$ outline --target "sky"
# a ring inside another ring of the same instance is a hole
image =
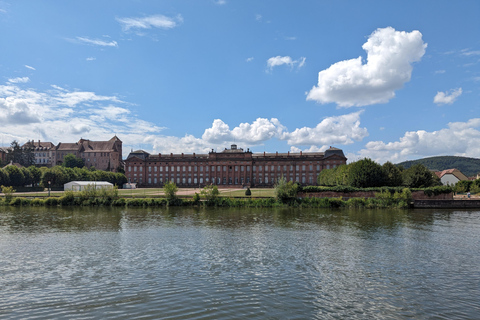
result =
[[[24,143],[28,141],[75,142],[80,139],[107,140],[116,135],[123,141],[124,157],[132,150],[142,149],[151,153],[205,153],[213,149],[219,152],[234,143],[253,152],[322,151],[332,146],[343,150],[349,162],[368,157],[380,163],[388,161],[395,163],[432,156],[451,155],[480,158],[480,0],[419,0],[383,1],[310,0],[298,1],[272,0],[126,0],[106,1],[0,0],[0,145],[7,146],[14,140]]]

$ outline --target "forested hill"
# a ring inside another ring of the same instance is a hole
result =
[[[475,176],[480,172],[480,159],[476,158],[461,157],[455,156],[438,156],[436,157],[432,157],[402,162],[397,164],[398,166],[402,166],[406,169],[418,163],[420,163],[424,165],[431,170],[438,171],[455,168],[459,170],[468,177]]]

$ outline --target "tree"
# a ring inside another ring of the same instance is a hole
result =
[[[32,183],[34,186],[40,183],[41,179],[42,173],[40,169],[34,166],[29,166],[28,169],[31,175]]]
[[[350,167],[348,175],[348,185],[359,188],[380,187],[384,185],[385,181],[385,177],[384,172],[379,164],[368,158],[366,158],[350,164]]]
[[[68,154],[64,157],[62,165],[63,167],[72,168],[80,168],[84,167],[85,164],[83,159],[78,157],[73,154]]]
[[[278,201],[285,203],[290,202],[296,199],[297,197],[298,189],[298,185],[292,181],[287,182],[285,178],[285,177],[282,176],[277,182],[275,186],[275,195]]]
[[[0,185],[4,185],[6,186],[10,185],[10,181],[8,173],[6,170],[0,168]]]
[[[387,162],[383,164],[382,168],[384,172],[385,182],[385,186],[401,186],[403,182],[401,169],[396,166],[392,163],[388,161]]]
[[[407,169],[403,173],[403,184],[408,187],[413,188],[424,188],[429,187],[435,185],[436,180],[434,179],[433,174],[428,168],[421,164],[417,164]]]
[[[31,143],[27,143],[23,149],[16,140],[14,140],[10,146],[10,150],[7,154],[7,161],[20,164],[21,165],[27,167],[35,164],[35,156],[32,151],[33,147]]]
[[[164,189],[164,193],[168,200],[174,200],[176,197],[176,192],[178,191],[178,187],[176,185],[173,181],[167,181],[164,186],[163,191]]]
[[[206,185],[201,191],[201,195],[205,197],[208,202],[216,201],[214,200],[218,197],[219,193],[218,187],[215,185],[209,184],[211,185]]]
[[[13,186],[23,186],[25,181],[25,178],[23,172],[17,167],[13,165],[9,165],[5,169],[8,173],[8,174],[10,181],[10,185]]]

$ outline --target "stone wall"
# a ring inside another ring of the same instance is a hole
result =
[[[414,200],[414,208],[450,208],[454,209],[467,208],[477,209],[480,208],[480,200]]]
[[[336,198],[340,197],[345,198],[374,198],[376,192],[372,191],[343,192],[325,191],[321,192],[307,192],[309,193],[302,192],[298,193],[296,197],[305,198]],[[422,191],[413,191],[412,194],[412,199],[417,200],[453,200],[453,193],[442,194],[436,195],[430,197]]]

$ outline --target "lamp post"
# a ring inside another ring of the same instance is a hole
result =
[[[48,181],[48,195],[50,198],[50,190],[51,188],[50,187],[51,181]]]

